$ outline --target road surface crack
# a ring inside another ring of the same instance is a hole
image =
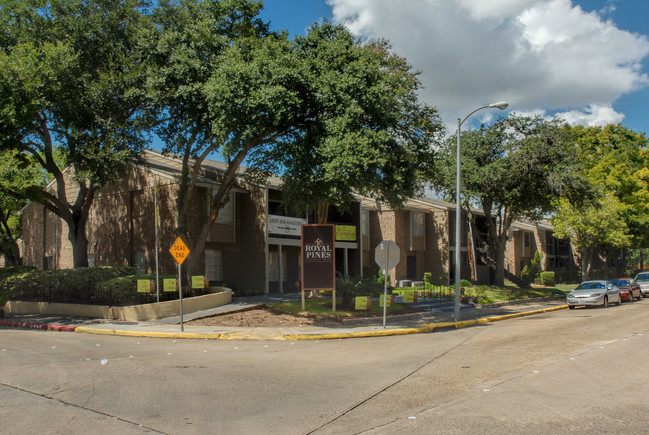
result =
[[[340,419],[373,399],[409,378],[417,373],[432,363],[445,356],[456,349],[462,346],[467,342],[483,331],[481,330],[476,330],[476,333],[431,359],[425,362],[413,370],[402,377],[354,405],[330,420],[322,424],[316,428],[306,433],[308,434],[312,434],[317,432]]]
[[[112,414],[87,407],[66,401],[44,393],[40,393],[35,391],[2,382],[0,382],[0,385],[19,391],[37,396],[38,397],[54,401],[65,405],[70,406],[100,415],[107,417],[116,419],[116,420],[161,434],[168,434],[152,427],[137,423],[122,417],[117,416]]]

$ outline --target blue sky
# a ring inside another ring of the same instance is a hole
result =
[[[304,34],[311,23],[322,18],[344,24],[357,35],[366,38],[387,38],[392,42],[394,51],[405,57],[418,70],[424,87],[420,98],[438,109],[445,124],[449,127],[476,107],[503,99],[511,103],[508,110],[521,114],[537,114],[561,117],[573,124],[600,125],[618,122],[638,132],[649,132],[649,0],[326,0],[264,0],[263,18],[270,21],[272,29],[288,29],[291,35]],[[474,115],[470,121],[474,126],[491,120],[500,113],[484,110]]]

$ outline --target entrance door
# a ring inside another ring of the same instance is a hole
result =
[[[412,280],[416,280],[418,279],[417,275],[417,271],[416,256],[412,255],[408,256],[407,257],[407,279]]]

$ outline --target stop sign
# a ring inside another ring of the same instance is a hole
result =
[[[400,249],[394,241],[390,240],[383,240],[375,249],[375,261],[379,266],[379,267],[387,272],[393,268],[399,263],[400,257]]]

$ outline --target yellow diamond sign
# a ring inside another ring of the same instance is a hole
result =
[[[183,265],[182,264],[190,253],[190,251],[186,244],[183,241],[181,237],[178,237],[174,243],[169,250],[169,251],[179,265]]]

